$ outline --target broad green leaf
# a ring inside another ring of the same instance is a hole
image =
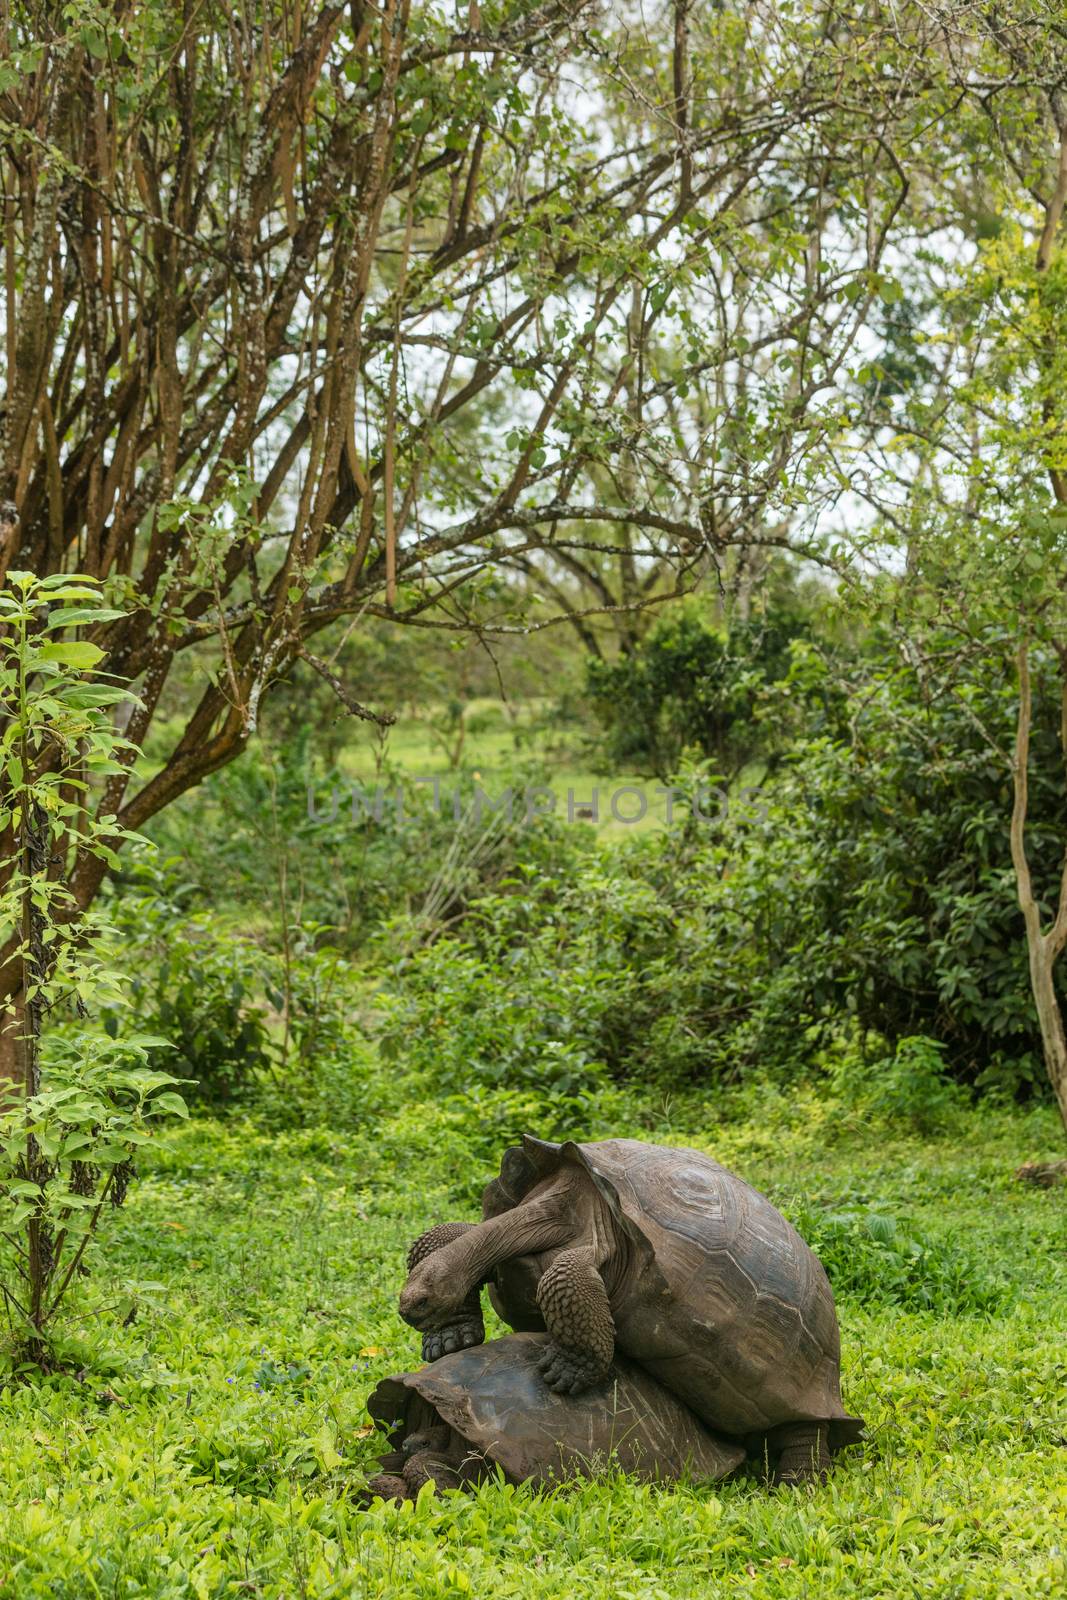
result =
[[[118,609],[101,606],[99,607],[73,607],[54,612],[49,616],[44,625],[46,630],[54,630],[62,627],[92,624],[120,619],[127,614]]]
[[[55,643],[47,643],[39,647],[39,655],[46,660],[72,667],[78,670],[90,670],[103,660],[105,652],[91,642],[75,640]]]
[[[77,586],[65,586],[49,591],[47,598],[50,604],[60,601],[78,599],[96,599],[99,591]]]
[[[77,573],[53,574],[40,579],[37,586],[41,589],[51,591],[69,584],[88,586],[90,593],[94,595],[99,593],[98,580],[89,574]]]
[[[182,1096],[176,1092],[168,1091],[155,1096],[151,1101],[151,1109],[156,1112],[175,1115],[182,1118],[187,1118],[189,1114],[186,1104]]]

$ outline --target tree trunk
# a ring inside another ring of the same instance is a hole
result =
[[[1026,847],[1026,830],[1028,806],[1028,765],[1032,712],[1032,694],[1029,659],[1029,642],[1025,635],[1018,641],[1017,658],[1019,695],[1013,768],[1014,801],[1009,835],[1019,903],[1025,925],[1031,986],[1040,1025],[1046,1069],[1067,1132],[1067,1042],[1060,1003],[1054,986],[1054,965],[1067,940],[1067,850],[1064,859],[1055,918],[1047,933],[1042,929],[1040,905],[1034,892]],[[1062,686],[1061,724],[1064,752],[1067,757],[1067,657],[1061,656]]]
[[[19,996],[15,996],[0,1013],[0,1105],[4,1099],[9,1088],[21,1089],[24,1077],[22,1052],[18,1038],[22,1023],[24,1011]]]
[[[1065,1129],[1067,1129],[1067,1042],[1060,1003],[1055,991],[1053,971],[1055,956],[1049,948],[1047,937],[1039,937],[1037,941],[1028,940],[1031,983],[1041,1031],[1046,1070],[1056,1098]]]

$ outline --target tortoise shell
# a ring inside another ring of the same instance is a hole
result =
[[[377,1426],[389,1435],[390,1452],[382,1463],[395,1470],[408,1432],[439,1419],[461,1437],[486,1471],[466,1473],[469,1482],[499,1467],[509,1480],[547,1486],[568,1478],[594,1476],[613,1466],[645,1480],[676,1480],[684,1476],[696,1482],[714,1482],[739,1466],[745,1453],[735,1442],[714,1437],[679,1401],[638,1366],[618,1357],[607,1379],[585,1395],[562,1397],[553,1393],[542,1383],[536,1363],[547,1341],[543,1334],[514,1334],[449,1354],[419,1371],[382,1379],[370,1396],[367,1407]],[[433,1408],[430,1418],[420,1400]]]
[[[832,1291],[823,1266],[798,1233],[763,1195],[702,1152],[629,1140],[555,1144],[526,1136],[503,1157],[500,1177],[489,1184],[482,1198],[486,1218],[519,1205],[535,1186],[568,1162],[580,1166],[605,1197],[616,1225],[619,1253],[631,1255],[622,1274],[612,1262],[602,1267],[615,1319],[617,1348],[677,1395],[712,1429],[755,1442],[770,1429],[789,1422],[828,1421],[831,1450],[858,1440],[864,1424],[844,1411],[840,1394],[840,1339]],[[501,1265],[490,1291],[498,1312],[515,1327],[532,1326],[529,1259]],[[611,1293],[621,1277],[625,1292]]]

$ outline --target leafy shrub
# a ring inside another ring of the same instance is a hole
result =
[[[920,1036],[939,1042],[952,1076],[1017,1097],[1044,1089],[1040,1045],[1010,859],[1011,777],[995,746],[1010,748],[1014,713],[1014,684],[993,665],[976,666],[965,682],[941,677],[932,669],[922,678],[871,663],[851,707],[849,740],[810,740],[796,748],[766,801],[765,817],[731,836],[729,901],[746,915],[758,984],[777,995],[780,1016],[795,1027],[851,1015],[859,1032],[881,1035],[891,1045]],[[1058,717],[1046,671],[1039,669],[1031,779],[1032,863],[1040,893],[1054,886],[1061,856]],[[762,1004],[754,1008],[755,1042],[776,1057],[782,1040],[773,1018]]]
[[[551,875],[529,866],[502,883],[499,892],[475,900],[460,938],[438,940],[401,967],[398,987],[380,999],[385,1021],[382,1043],[386,1057],[400,1056],[429,1072],[445,1091],[465,1090],[473,1083],[540,1088],[566,1096],[602,1077],[610,1017],[621,1016],[630,990],[630,973],[618,947],[626,940],[625,923],[634,921],[634,901],[648,896],[644,885],[628,882],[597,859],[580,868],[567,857]],[[616,893],[595,893],[607,885]]]
[[[285,1053],[291,1047],[297,1061],[304,1067],[320,1070],[325,1063],[347,1058],[351,1047],[351,962],[326,938],[333,930],[310,923],[290,928],[288,956],[270,992],[284,1003],[288,1026]]]
[[[512,942],[513,918],[521,913],[518,899],[505,895],[480,900],[473,912],[481,924],[476,942],[441,940],[420,952],[407,968],[401,991],[380,998],[384,1022],[381,1048],[386,1059],[402,1058],[427,1072],[445,1093],[469,1089],[473,1083],[532,1088],[568,1095],[595,1082],[602,1074],[597,1052],[602,1022],[624,999],[624,981],[601,967],[570,967],[568,976],[555,971],[557,981],[546,987],[540,940],[526,947]]]
[[[591,705],[604,730],[604,754],[608,763],[618,768],[650,771],[665,779],[677,772],[686,748],[713,762],[720,773],[735,773],[748,762],[767,755],[775,746],[776,690],[786,678],[791,664],[791,644],[809,632],[808,620],[792,607],[785,606],[750,621],[733,620],[729,627],[711,627],[696,610],[681,609],[660,622],[633,651],[611,662],[592,658],[587,663],[586,686]],[[819,688],[826,699],[839,699],[824,678]],[[808,726],[818,729],[818,709],[813,703]]]
[[[256,951],[245,939],[219,936],[218,931],[197,922],[169,927],[166,954],[153,974],[132,981],[133,1000],[152,1027],[157,1028],[175,1045],[175,1068],[194,1082],[196,1097],[207,1104],[222,1105],[237,1098],[258,1072],[270,1066],[270,1037],[260,1002]]]
[[[467,730],[471,735],[509,731],[512,725],[503,706],[489,704],[469,713],[465,719]]]
[[[913,1225],[870,1210],[826,1211],[797,1201],[782,1208],[823,1263],[836,1297],[860,1302],[866,1307],[894,1305],[908,1311],[929,1311],[944,1317],[989,1313],[1003,1309],[1011,1295],[1006,1281],[985,1269],[969,1251],[953,1243],[938,1240]]]
[[[125,1199],[138,1149],[149,1139],[153,1119],[187,1114],[171,1073],[155,1069],[150,1054],[167,1041],[142,1035],[118,1045],[85,1027],[89,1004],[116,999],[120,975],[101,958],[100,918],[82,915],[70,884],[76,862],[91,857],[110,864],[125,831],[112,816],[96,817],[85,799],[90,783],[122,770],[117,758],[132,760],[139,752],[113,726],[113,708],[132,697],[118,685],[89,678],[105,656],[98,644],[68,635],[85,625],[118,619],[94,579],[65,573],[38,580],[30,571],[10,571],[0,601],[4,645],[0,663],[0,829],[9,847],[0,872],[0,944],[14,969],[14,992],[0,1017],[20,1072],[0,1093],[0,1289],[16,1370],[49,1367],[62,1357],[56,1326],[86,1276],[102,1218]],[[55,1024],[68,1009],[75,1015],[66,1038]]]
[[[333,939],[346,947],[357,946],[383,917],[404,908],[419,891],[438,852],[427,833],[435,821],[414,810],[383,802],[377,818],[369,808],[353,807],[350,788],[340,773],[324,771],[312,758],[306,734],[271,753],[258,745],[237,762],[212,775],[178,806],[162,813],[147,830],[165,858],[182,858],[189,887],[187,907],[248,918],[252,907],[256,933],[278,950],[287,923],[306,920],[331,927]],[[382,789],[393,791],[393,778],[388,774],[380,780]]]
[[[922,1036],[899,1039],[894,1054],[866,1061],[855,1051],[844,1053],[834,1076],[834,1087],[847,1103],[887,1121],[909,1124],[919,1134],[932,1133],[952,1123],[966,1103],[965,1091],[948,1077],[944,1061],[945,1047],[941,1042]]]
[[[236,936],[208,918],[189,917],[186,908],[193,889],[176,875],[174,862],[158,864],[143,857],[127,863],[123,892],[112,899],[113,920],[131,976],[127,990],[136,1027],[163,1034],[174,1046],[170,1061],[176,1074],[190,1081],[190,1097],[214,1106],[236,1100],[271,1062],[272,1047],[265,1004],[281,1000],[270,962],[252,941]],[[103,1020],[113,1038],[124,1032],[126,1007],[106,1009]]]
[[[855,1102],[925,1129],[945,1121],[956,1104],[948,1078],[1018,1098],[1046,1089],[1009,856],[1010,781],[972,719],[977,716],[1006,740],[1011,714],[1010,686],[993,680],[970,684],[966,705],[949,685],[917,687],[887,673],[874,676],[854,705],[850,741],[820,738],[798,745],[754,806],[707,820],[679,806],[672,833],[650,834],[584,858],[549,852],[472,903],[458,940],[444,940],[400,970],[387,1006],[386,1043],[460,1088],[472,1081],[575,1084],[601,1075],[647,1082],[734,1081],[752,1072],[786,1078],[819,1069],[827,1046],[847,1035],[862,1042],[877,1059],[838,1087]],[[1055,782],[1045,767],[1032,781],[1034,869],[1039,884],[1056,876]],[[795,669],[810,677],[825,669],[810,657],[794,656]]]
[[[114,922],[130,972],[129,994],[136,1027],[161,1032],[173,1042],[173,1070],[192,1081],[192,1098],[216,1108],[263,1094],[268,1083],[279,1089],[267,1112],[276,1123],[283,1103],[286,1124],[302,1121],[323,1092],[322,1075],[328,1072],[336,1091],[348,1076],[357,1092],[360,1050],[352,1025],[354,1007],[350,963],[325,937],[332,931],[312,923],[288,928],[284,954],[271,951],[207,913],[192,916],[187,909],[197,890],[177,874],[175,862],[158,862],[144,855],[127,860],[119,892],[112,900]],[[105,1023],[113,1037],[124,1032],[127,1011],[113,1007],[105,1012]]]
[[[901,1041],[923,1037],[941,1046],[949,1076],[1016,1098],[1047,1092],[1010,856],[1011,779],[1001,752],[1012,745],[1015,683],[990,656],[962,669],[939,669],[935,637],[923,675],[900,669],[894,648],[874,637],[865,659],[853,662],[856,684],[845,703],[835,665],[800,639],[792,640],[789,668],[775,685],[775,700],[801,698],[806,730],[761,790],[759,808],[734,809],[718,828],[688,829],[691,856],[675,870],[666,855],[644,864],[674,907],[699,905],[708,955],[687,944],[685,916],[672,922],[671,962],[718,988],[718,1004],[663,1011],[649,1043],[675,1057],[679,1031],[703,1027],[718,1037],[718,1046],[681,1052],[697,1065],[708,1056],[782,1070],[812,1061],[823,1043],[846,1022],[860,1036],[876,1034],[894,1051]],[[1035,652],[1035,725],[1032,739],[1029,843],[1038,893],[1054,901],[1062,852],[1059,710],[1051,666]],[[935,1089],[913,1050],[891,1070],[896,1089],[880,1095],[887,1110]],[[824,706],[823,731],[812,736],[812,706]],[[688,885],[668,883],[673,870],[689,873]],[[667,975],[663,994],[678,985]]]

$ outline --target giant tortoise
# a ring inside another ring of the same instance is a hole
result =
[[[765,1197],[703,1153],[627,1140],[556,1144],[526,1136],[504,1154],[499,1177],[486,1186],[481,1224],[447,1223],[432,1229],[412,1245],[400,1314],[423,1333],[423,1358],[430,1361],[485,1339],[478,1290],[487,1283],[495,1310],[516,1330],[549,1332],[539,1365],[546,1385],[557,1393],[575,1395],[602,1380],[617,1348],[681,1398],[712,1430],[743,1440],[750,1451],[766,1454],[779,1482],[801,1482],[824,1474],[831,1452],[860,1438],[863,1424],[841,1407],[839,1333],[833,1297],[824,1268],[800,1236]]]
[[[398,1500],[410,1498],[431,1478],[439,1490],[473,1485],[499,1469],[509,1481],[548,1487],[570,1478],[592,1476],[612,1466],[644,1480],[713,1482],[741,1464],[745,1451],[734,1441],[717,1438],[671,1394],[638,1366],[617,1356],[601,1383],[581,1397],[561,1396],[544,1387],[537,1365],[547,1342],[545,1334],[515,1334],[452,1353],[415,1373],[405,1373],[381,1380],[367,1403],[372,1418],[389,1437],[390,1448],[381,1459],[382,1472],[367,1485],[371,1493]]]

